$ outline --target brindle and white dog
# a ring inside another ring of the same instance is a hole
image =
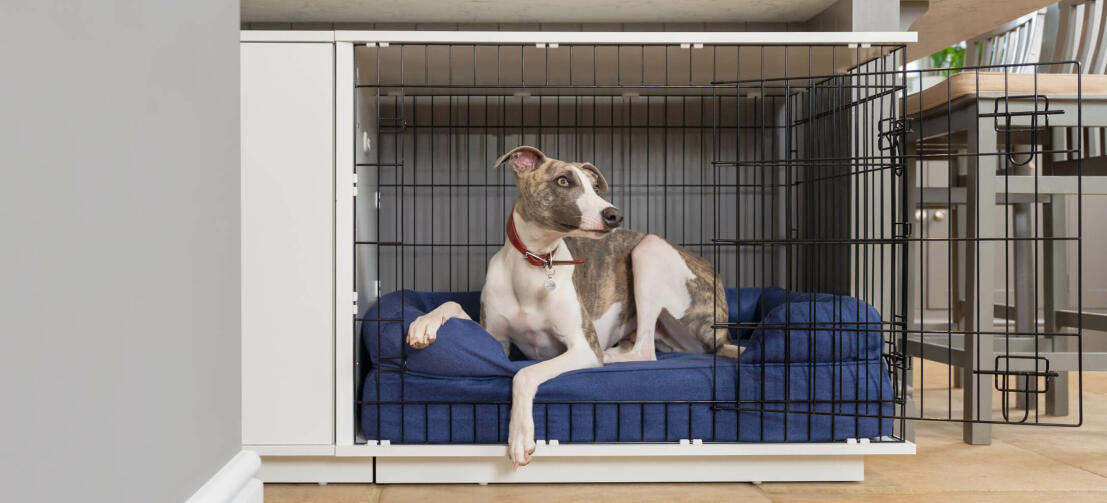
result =
[[[506,163],[513,168],[520,193],[508,222],[508,241],[490,260],[481,298],[480,324],[508,350],[513,343],[530,359],[545,360],[522,369],[514,376],[508,454],[515,468],[529,463],[535,448],[532,408],[538,385],[563,373],[613,362],[655,360],[655,349],[699,353],[715,351],[722,356],[737,357],[740,349],[729,341],[726,329],[711,327],[715,321],[728,319],[724,289],[708,262],[655,235],[620,228],[622,213],[599,195],[608,189],[608,183],[598,169],[590,163],[571,163],[547,157],[537,148],[521,145],[497,160],[494,167]],[[438,329],[451,317],[470,319],[457,303],[449,302],[416,319],[409,328],[407,340],[412,347],[423,348],[435,341]]]

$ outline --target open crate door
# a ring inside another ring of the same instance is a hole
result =
[[[911,71],[915,82],[941,81],[921,92],[908,93],[896,105],[903,115],[901,148],[906,161],[905,180],[911,233],[906,274],[909,283],[906,346],[902,348],[913,418],[965,422],[965,441],[988,444],[991,424],[1078,426],[1082,423],[1081,372],[1085,365],[1081,335],[1087,324],[1103,319],[1083,312],[1084,273],[1082,244],[1083,196],[1103,193],[1103,171],[1085,170],[1086,159],[1099,147],[1104,123],[1103,104],[1092,104],[1095,114],[1088,114],[1081,74],[1048,74],[1060,65],[1045,63]]]
[[[884,358],[895,395],[897,425],[911,438],[911,420],[964,422],[966,442],[988,443],[991,424],[1079,426],[1081,422],[1080,374],[1085,364],[1081,335],[1084,327],[1105,325],[1103,316],[1084,313],[1081,235],[1084,194],[1104,192],[1102,170],[1083,168],[1084,158],[1102,155],[1102,116],[1103,105],[1096,105],[1098,122],[1084,123],[1081,75],[1046,75],[1049,64],[974,67],[920,94],[909,91],[934,75],[952,76],[945,70],[907,70],[898,51],[864,55],[855,47],[857,64],[842,74],[817,75],[799,71],[718,83],[716,120],[727,117],[724,95],[753,110],[741,122],[775,132],[735,152],[714,152],[714,184],[759,187],[758,195],[780,210],[773,219],[716,228],[715,245],[746,248],[745,260],[761,262],[757,285],[786,285],[788,291],[847,293],[878,308]],[[792,321],[783,330],[805,334],[815,331]],[[775,48],[778,58],[787,61],[787,48]],[[737,404],[739,410],[754,409],[765,404]]]

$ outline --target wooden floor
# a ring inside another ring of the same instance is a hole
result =
[[[531,503],[616,501],[620,502],[765,501],[781,502],[834,501],[955,501],[1049,502],[1107,501],[1107,373],[1084,372],[1084,425],[1079,428],[996,426],[992,446],[970,446],[961,442],[960,424],[923,422],[916,424],[918,452],[915,456],[867,457],[865,482],[844,483],[678,484],[441,485],[372,485],[334,484],[326,486],[277,484],[265,486],[266,503],[312,502],[413,502],[428,501],[450,503],[523,501]],[[926,410],[946,409],[944,369],[927,375]],[[961,392],[954,390],[953,402],[956,411]],[[1059,421],[1074,421],[1075,416]]]

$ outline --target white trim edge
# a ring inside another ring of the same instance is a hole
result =
[[[255,503],[261,501],[261,483],[253,477],[262,463],[256,452],[244,450],[238,453],[189,498],[185,503]]]
[[[334,42],[335,38],[335,31],[303,30],[240,30],[240,42]]]
[[[240,42],[334,42],[371,43],[430,43],[493,44],[682,44],[694,46],[698,44],[809,44],[818,45],[841,44],[897,44],[918,42],[917,32],[618,32],[604,31],[590,32],[480,31],[417,31],[349,30],[324,31],[310,30],[241,30]]]
[[[354,225],[355,199],[351,184],[357,180],[358,171],[355,166],[354,141],[357,121],[354,94],[359,90],[354,87],[356,71],[353,44],[338,41],[335,45],[334,106],[334,149],[332,171],[334,184],[334,230],[333,234],[334,258],[334,294],[336,299],[333,326],[335,364],[334,362],[335,442],[339,445],[352,445],[356,437],[354,402],[357,398],[353,382],[356,371],[354,365],[353,340],[361,334],[355,334],[353,319],[361,313],[351,313],[351,293],[356,306],[357,297],[354,279],[354,248],[355,232]],[[369,306],[357,306],[363,310]]]
[[[311,445],[295,445],[297,444],[283,445],[247,444],[242,448],[255,452],[260,456],[333,456],[335,452],[335,445],[331,444]]]
[[[585,32],[495,31],[393,31],[371,30],[359,31],[335,30],[333,40],[360,43],[372,42],[405,43],[441,43],[550,44],[729,44],[839,44],[860,43],[869,44],[918,42],[917,32],[615,32],[607,31]]]

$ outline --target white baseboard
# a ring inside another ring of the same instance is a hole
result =
[[[229,503],[264,503],[264,492],[263,483],[258,478],[251,478],[238,494]]]
[[[261,503],[263,498],[261,481],[253,477],[262,463],[260,458],[255,452],[244,450],[239,452],[186,501],[186,503]]]

